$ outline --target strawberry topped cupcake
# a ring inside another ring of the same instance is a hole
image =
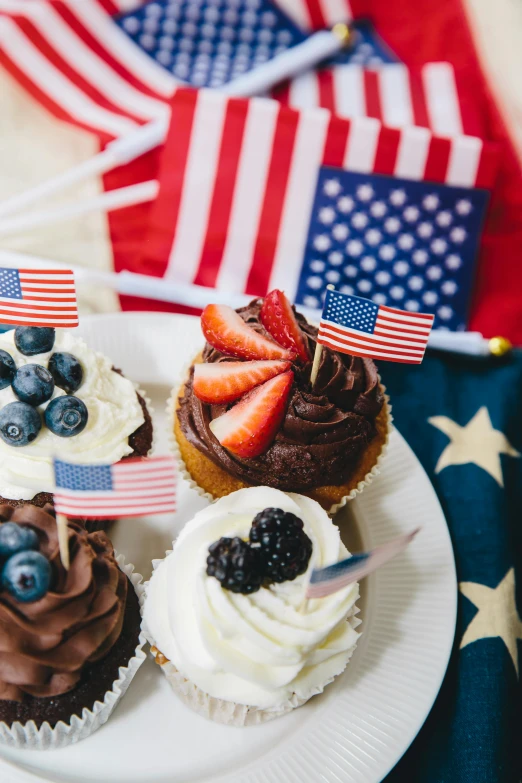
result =
[[[216,498],[245,487],[261,485],[308,495],[330,511],[357,492],[371,478],[386,441],[390,418],[376,367],[373,360],[341,354],[324,347],[315,384],[310,381],[317,330],[291,306],[283,292],[277,290],[237,311],[222,305],[210,305],[202,312],[201,325],[207,342],[201,355],[197,357],[177,398],[174,428],[179,454],[191,478],[200,489]]]

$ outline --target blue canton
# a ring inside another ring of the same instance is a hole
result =
[[[158,0],[116,19],[116,23],[144,51],[179,80],[196,87],[219,87],[264,63],[304,40],[306,36],[274,5],[266,0]]]
[[[349,297],[334,291],[326,291],[325,305],[322,318],[342,326],[371,334],[373,334],[378,313],[379,305],[359,297]]]
[[[471,297],[475,261],[488,195],[484,190],[453,187],[441,184],[406,180],[381,175],[353,173],[327,166],[320,168],[296,299],[296,303],[312,308],[321,308],[326,286],[331,283],[343,293],[360,295],[378,304],[416,312],[434,313],[436,328],[462,330],[466,328],[469,303]]]
[[[101,465],[81,466],[63,462],[59,460],[55,460],[55,479],[57,488],[81,491],[112,491],[113,487],[111,472],[111,466],[107,465]]]
[[[372,24],[367,21],[357,21],[353,25],[354,42],[352,46],[340,52],[335,57],[328,61],[328,65],[341,64],[357,64],[369,69],[379,68],[382,65],[401,62],[375,31]]]
[[[6,268],[0,268],[0,297],[16,299],[23,299],[23,296],[21,287],[19,274],[16,269]]]

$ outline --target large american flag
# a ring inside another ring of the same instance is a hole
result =
[[[174,512],[176,508],[176,466],[173,456],[158,456],[145,459],[127,459],[113,465],[80,465],[67,463],[58,459],[54,461],[56,489],[54,495],[55,512],[74,518],[109,518]]]
[[[67,270],[47,270],[0,268],[0,323],[16,326],[25,325],[47,327],[74,327],[78,325],[78,311],[73,271]]]
[[[421,364],[434,318],[432,314],[412,313],[376,304],[369,300],[327,289],[324,308],[318,331],[318,343],[347,354],[403,363]]]

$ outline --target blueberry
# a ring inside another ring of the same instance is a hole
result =
[[[25,551],[12,555],[5,564],[1,575],[2,586],[17,600],[24,603],[36,601],[42,598],[48,591],[51,581],[52,572],[50,564],[43,554],[33,551]]]
[[[0,525],[0,558],[7,558],[18,552],[30,550],[39,550],[39,539],[37,534],[32,528],[11,522],[6,522]]]
[[[54,345],[55,339],[55,329],[46,327],[33,327],[26,326],[16,328],[14,338],[17,349],[23,354],[27,356],[31,356],[51,351]]]
[[[12,387],[13,391],[20,400],[34,406],[38,406],[50,399],[54,390],[54,381],[50,372],[39,364],[28,364],[22,366],[17,370],[12,383]]]
[[[0,410],[0,436],[8,445],[15,446],[24,446],[29,444],[37,437],[42,425],[41,417],[37,410],[26,403],[22,402],[12,402]]]
[[[55,434],[62,437],[68,437],[77,435],[82,432],[86,425],[88,420],[88,412],[86,406],[79,398],[72,396],[60,396],[51,401],[45,411],[45,422],[48,428]]]
[[[11,384],[16,371],[16,365],[11,355],[7,352],[3,350],[0,350],[0,390],[1,390],[7,387]]]
[[[82,366],[75,356],[69,353],[63,352],[57,352],[52,354],[48,364],[48,368],[53,378],[56,385],[68,394],[73,394],[81,385],[83,381],[83,371]]]

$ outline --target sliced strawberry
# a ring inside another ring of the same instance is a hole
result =
[[[211,304],[206,307],[201,317],[201,324],[203,333],[207,341],[215,348],[224,354],[244,359],[251,359],[290,360],[294,358],[294,354],[275,343],[267,339],[248,326],[239,315],[230,306]]]
[[[284,361],[262,360],[263,361],[226,362],[199,364],[195,364],[193,387],[195,395],[204,402],[211,404],[216,404],[232,402],[255,387],[284,372],[290,368],[290,362]]]
[[[293,380],[293,372],[290,370],[266,382],[252,391],[231,409],[210,423],[210,429],[223,447],[242,458],[253,458],[263,453],[272,443],[285,415],[287,403]]]
[[[291,305],[284,292],[275,289],[266,296],[260,313],[260,317],[264,327],[278,343],[296,354],[304,363],[311,359],[306,341],[298,323]]]

